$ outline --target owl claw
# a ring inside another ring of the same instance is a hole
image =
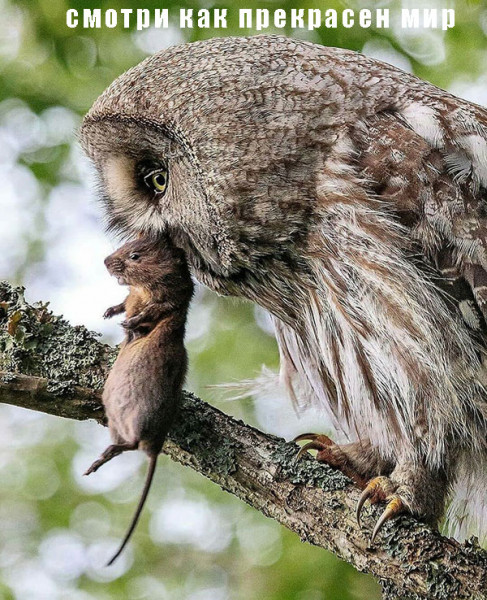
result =
[[[326,435],[310,433],[307,433],[296,436],[293,440],[295,442],[307,440],[312,440],[300,448],[295,460],[299,460],[308,450],[317,450],[318,452],[317,460],[321,462],[327,462],[323,456],[323,452],[330,448],[329,447],[334,445],[334,442]]]
[[[323,434],[305,433],[294,438],[293,442],[311,440],[301,448],[296,457],[298,461],[308,450],[317,450],[316,461],[328,464],[331,467],[340,470],[362,488],[366,485],[366,481],[354,465],[349,459],[345,448],[337,444],[327,436]]]
[[[367,499],[370,499],[371,504],[374,504],[378,502],[387,500],[390,495],[396,490],[389,478],[382,476],[378,476],[369,481],[362,493],[357,504],[356,515],[357,522],[360,527],[360,518],[362,509],[364,504]]]
[[[380,502],[386,501],[387,505],[384,511],[375,526],[371,538],[371,543],[373,543],[378,533],[381,529],[385,522],[393,518],[406,510],[405,504],[399,495],[394,494],[396,487],[388,477],[381,476],[370,480],[361,495],[357,504],[356,515],[358,525],[361,526],[360,518],[362,509],[367,499],[373,504]]]
[[[361,527],[361,519],[360,519],[363,506],[366,500],[372,496],[374,492],[367,486],[363,491],[358,501],[356,508],[356,520],[359,527]]]
[[[296,442],[304,440],[315,440],[318,434],[310,433],[305,433],[297,436],[291,441]]]
[[[321,434],[309,433],[305,433],[297,436],[292,440],[295,442],[307,440],[317,441],[323,445],[328,446],[333,444],[332,440],[328,436]]]
[[[375,526],[371,538],[371,544],[373,544],[378,533],[382,528],[385,522],[389,520],[394,518],[406,510],[406,508],[400,496],[394,494],[388,498],[388,503],[384,511]]]
[[[309,450],[314,449],[319,451],[322,449],[322,445],[314,441],[312,441],[301,447],[301,448],[296,456],[296,461],[300,460],[305,453]]]

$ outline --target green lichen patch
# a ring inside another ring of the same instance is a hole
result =
[[[4,372],[2,376],[0,377],[0,381],[5,384],[7,384],[15,382],[16,378],[16,374],[12,372]]]
[[[289,480],[295,484],[304,484],[313,487],[317,487],[329,491],[342,490],[352,483],[344,474],[326,465],[318,462],[310,456],[304,456],[299,460],[296,459],[299,448],[295,443],[290,443],[283,440],[277,440],[277,446],[272,455],[273,461],[279,466],[280,476]]]
[[[224,476],[232,474],[237,470],[236,459],[236,453],[239,447],[236,442],[223,438],[216,428],[214,419],[203,402],[189,392],[185,392],[179,411],[177,420],[169,435],[174,442],[183,449],[198,457],[199,461],[204,472],[213,473]]]
[[[48,378],[51,382],[51,390],[62,396],[76,386],[98,389],[102,387],[106,373],[106,364],[114,359],[115,351],[99,341],[99,334],[91,332],[82,326],[72,326],[61,317],[53,314],[45,303],[28,304],[24,296],[24,288],[11,286],[8,282],[0,282],[0,370]]]
[[[468,541],[464,545],[454,544],[446,551],[444,541],[440,534],[421,523],[415,523],[414,528],[410,526],[412,517],[404,516],[385,525],[381,533],[380,541],[382,549],[397,560],[402,566],[405,576],[414,575],[417,571],[418,565],[410,560],[416,549],[420,548],[423,561],[421,568],[425,570],[424,577],[426,588],[424,597],[433,600],[444,600],[468,598],[475,600],[487,600],[487,552],[481,550],[474,540]],[[465,596],[462,580],[457,577],[457,573],[452,571],[450,563],[460,566],[466,562],[473,563],[486,573],[486,585],[485,590],[474,596]],[[378,516],[383,507],[378,507],[376,511]],[[409,525],[406,529],[399,525]]]
[[[449,569],[443,564],[432,561],[427,565],[427,572],[426,581],[429,598],[441,600],[447,600],[453,596],[460,598],[462,589],[459,581],[454,579]]]
[[[395,583],[391,582],[392,581],[382,579],[378,581],[382,589],[382,596],[383,600],[424,600],[424,596],[422,597],[414,593],[410,592],[405,592],[398,596],[398,589]]]

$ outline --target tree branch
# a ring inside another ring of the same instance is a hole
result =
[[[474,543],[459,544],[406,517],[386,525],[376,544],[368,546],[371,528],[378,514],[377,507],[366,510],[363,530],[358,528],[353,514],[359,492],[344,475],[311,459],[295,462],[297,446],[261,432],[232,418],[190,394],[186,393],[175,425],[163,449],[171,458],[196,470],[267,516],[273,518],[299,535],[301,539],[331,551],[360,570],[372,573],[383,585],[384,597],[396,600],[437,599],[462,599],[483,600],[487,599],[487,554]],[[81,327],[73,328],[64,320],[49,313],[45,305],[30,306],[24,301],[22,289],[0,284],[0,401],[73,419],[93,418],[102,423],[104,419],[100,398],[104,374],[115,352],[99,342],[94,334]]]

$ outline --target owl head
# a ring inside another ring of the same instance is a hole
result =
[[[327,95],[316,86],[318,74],[329,59],[326,48],[278,36],[258,36],[247,38],[221,38],[173,47],[148,58],[118,78],[96,101],[84,120],[80,134],[82,146],[96,166],[109,227],[125,235],[169,233],[176,244],[184,248],[195,271],[203,275],[209,285],[220,279],[238,279],[256,271],[263,262],[287,250],[290,244],[305,235],[316,187],[315,178],[323,159],[323,152],[334,136],[328,133],[330,110],[323,110]]]

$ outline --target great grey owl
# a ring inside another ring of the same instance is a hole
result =
[[[274,318],[281,363],[280,377],[296,403],[322,404],[349,443],[339,446],[323,435],[306,434],[307,448],[318,448],[318,458],[344,470],[364,489],[358,512],[366,498],[387,503],[374,535],[385,520],[406,511],[435,524],[441,519],[449,495],[456,498],[450,505],[452,527],[459,536],[475,531],[482,536],[487,533],[487,400],[484,356],[487,340],[487,111],[391,66],[347,50],[328,48],[279,36],[216,39],[173,47],[151,56],[118,78],[96,101],[82,123],[81,142],[98,172],[110,227],[127,235],[166,232],[185,251],[196,278],[220,294],[244,296],[268,310]]]

